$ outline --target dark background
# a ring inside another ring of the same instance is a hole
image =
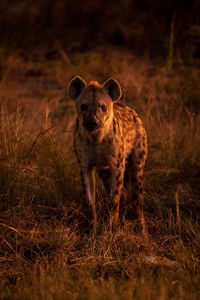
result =
[[[0,0],[0,26],[1,46],[5,47],[7,52],[16,50],[25,56],[31,53],[33,54],[44,53],[47,58],[55,57],[57,54],[58,42],[61,43],[65,50],[70,54],[76,52],[84,52],[100,46],[112,46],[119,47],[132,51],[135,55],[142,56],[147,56],[153,60],[165,59],[168,55],[169,51],[170,29],[173,22],[174,26],[173,32],[174,38],[173,45],[174,55],[184,60],[192,61],[200,58],[200,0],[187,1],[159,0],[109,0],[105,1],[77,0],[42,0],[30,1],[24,0],[14,1]]]

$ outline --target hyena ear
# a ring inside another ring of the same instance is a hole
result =
[[[122,92],[120,85],[117,80],[113,79],[115,78],[111,78],[104,82],[103,87],[106,91],[112,100],[113,101],[117,101],[121,98]]]
[[[81,77],[78,76],[74,78],[70,81],[68,88],[68,94],[71,99],[76,100],[79,95],[80,95],[84,88],[88,87],[87,86],[85,82]]]

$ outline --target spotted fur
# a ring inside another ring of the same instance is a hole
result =
[[[129,107],[122,105],[117,102],[121,96],[121,89],[119,83],[112,78],[108,80],[102,85],[95,81],[91,82],[87,85],[80,77],[76,77],[70,83],[68,89],[69,96],[76,101],[77,113],[77,118],[74,136],[74,146],[76,155],[80,166],[83,189],[92,208],[94,222],[96,225],[95,188],[95,176],[94,172],[95,168],[103,182],[112,204],[111,215],[112,224],[117,225],[119,217],[119,208],[122,189],[125,188],[131,195],[140,218],[143,222],[143,199],[142,195],[143,183],[143,170],[147,154],[147,139],[145,130],[139,117],[135,111]]]

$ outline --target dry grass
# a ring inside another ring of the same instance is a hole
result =
[[[189,69],[181,65],[179,70],[168,72],[164,66],[152,66],[146,61],[136,61],[131,53],[123,53],[113,49],[103,50],[99,48],[91,53],[75,54],[72,61],[61,48],[61,61],[31,60],[25,61],[16,54],[3,61],[3,76],[1,84],[0,155],[0,206],[1,210],[0,225],[0,279],[0,299],[194,299],[198,299],[200,290],[199,261],[200,242],[199,221],[200,132],[199,103],[200,91],[198,86],[200,73],[194,67]],[[66,83],[73,75],[79,74],[87,80],[95,79],[102,81],[113,75],[122,83],[124,93],[122,101],[135,108],[142,118],[148,133],[149,153],[145,171],[145,215],[149,233],[148,242],[143,237],[138,219],[126,220],[121,215],[121,224],[116,232],[112,232],[103,220],[102,211],[103,192],[100,183],[98,189],[98,201],[100,226],[96,236],[89,235],[85,226],[87,219],[87,208],[81,196],[81,186],[78,167],[73,151],[72,134],[75,115],[74,105],[65,95]]]

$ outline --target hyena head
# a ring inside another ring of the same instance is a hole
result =
[[[70,98],[76,101],[76,104],[78,115],[79,120],[84,128],[91,133],[97,132],[98,130],[102,129],[113,116],[113,102],[118,101],[121,96],[121,88],[119,84],[115,79],[111,78],[106,81],[102,86],[97,82],[91,82],[87,85],[83,79],[78,76],[73,79],[70,83],[68,89],[68,93]]]

